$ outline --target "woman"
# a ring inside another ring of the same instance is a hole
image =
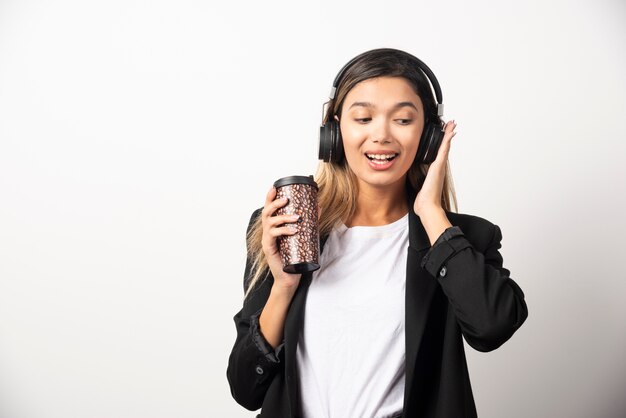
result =
[[[283,272],[276,242],[278,236],[297,233],[296,219],[274,213],[288,202],[277,199],[274,187],[268,192],[264,207],[253,212],[247,231],[248,256],[244,276],[244,307],[234,317],[238,335],[229,359],[227,375],[234,400],[251,411],[262,407],[260,417],[477,417],[463,346],[463,337],[472,348],[485,352],[494,350],[510,338],[528,316],[523,292],[510,277],[499,251],[502,235],[498,226],[480,217],[452,212],[451,199],[456,203],[447,159],[457,123],[441,121],[442,100],[437,80],[424,63],[406,52],[387,48],[368,51],[352,59],[337,75],[322,127],[320,153],[325,155],[314,180],[319,184],[321,268],[313,273],[293,274]],[[337,143],[325,143],[324,134],[334,122],[339,128]],[[433,96],[428,80],[433,84],[438,101]]]

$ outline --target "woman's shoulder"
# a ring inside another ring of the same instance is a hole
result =
[[[477,215],[466,213],[459,213],[445,210],[446,215],[451,222],[454,220],[464,224],[470,224],[488,228],[493,227],[494,224],[495,223],[485,218]]]
[[[263,207],[259,207],[261,208],[254,209],[251,214],[248,227],[249,229],[252,225],[260,215],[263,209]]]
[[[259,208],[253,210],[252,212],[251,219],[253,220],[257,217],[259,216],[263,209],[263,207],[259,207]]]
[[[450,222],[454,226],[459,226],[463,233],[477,242],[490,242],[499,228],[494,222],[483,217],[472,214],[451,212],[446,210],[446,215]]]

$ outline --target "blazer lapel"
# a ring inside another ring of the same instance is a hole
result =
[[[302,275],[300,284],[293,298],[288,312],[285,321],[284,340],[285,338],[285,361],[286,383],[292,418],[298,416],[297,413],[298,380],[296,366],[296,349],[300,331],[303,325],[304,315],[304,307],[308,290],[312,280],[313,271]],[[324,244],[329,236],[321,237],[319,254],[321,255]]]
[[[297,405],[296,398],[298,394],[298,384],[296,373],[296,350],[300,330],[303,326],[304,312],[304,305],[306,300],[306,296],[312,277],[312,273],[307,273],[302,275],[300,284],[292,300],[285,322],[285,347],[285,362],[286,382],[291,414],[292,418],[298,416],[296,406]]]
[[[409,396],[413,391],[415,383],[415,373],[417,357],[424,330],[428,319],[431,302],[436,289],[437,283],[420,265],[421,260],[431,246],[428,236],[419,217],[414,213],[413,204],[415,197],[415,193],[407,192],[409,212],[409,245],[407,257],[407,262],[405,296],[405,320],[406,364],[404,402],[406,407]]]

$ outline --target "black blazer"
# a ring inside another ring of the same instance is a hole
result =
[[[496,349],[511,337],[527,318],[527,308],[521,288],[509,277],[510,271],[503,267],[503,259],[500,253],[502,235],[498,226],[480,217],[446,211],[446,215],[453,226],[447,229],[432,246],[419,217],[412,211],[415,192],[408,192],[409,214],[409,244],[407,262],[405,309],[406,371],[403,417],[460,418],[477,416],[466,361],[462,337],[476,350],[486,352]],[[277,357],[258,330],[258,318],[268,298],[273,281],[271,272],[262,284],[244,301],[242,309],[233,317],[238,334],[228,361],[227,375],[232,395],[237,402],[249,410],[262,408],[260,417],[275,418],[300,417],[299,384],[295,359],[299,333],[303,323],[303,311],[312,273],[303,274],[300,284],[292,300],[285,322],[284,343]],[[244,291],[247,286],[252,264],[248,257],[244,275]],[[257,209],[252,215],[248,229],[261,210]]]

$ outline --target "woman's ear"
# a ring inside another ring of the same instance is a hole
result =
[[[339,122],[339,119],[337,115],[335,113],[334,118],[337,122]]]

